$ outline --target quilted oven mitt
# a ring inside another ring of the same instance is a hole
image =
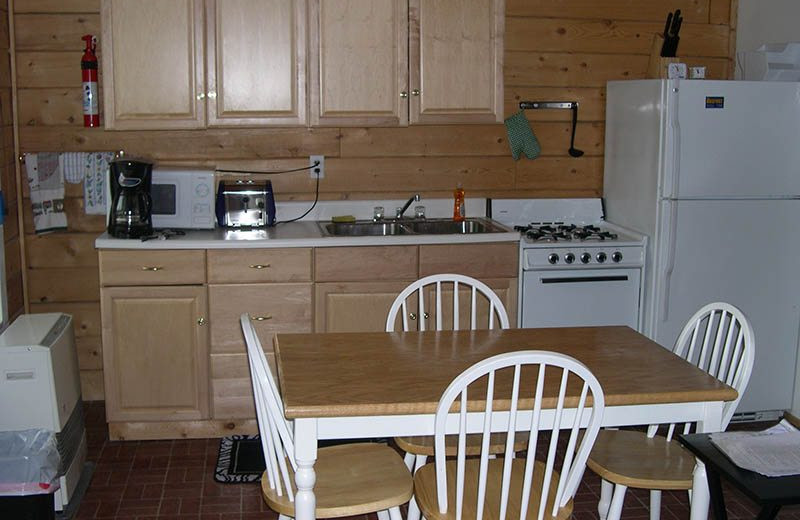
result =
[[[511,153],[514,160],[519,160],[521,152],[529,159],[535,159],[541,154],[541,147],[530,126],[529,122],[525,116],[524,111],[520,111],[504,120],[506,126]]]

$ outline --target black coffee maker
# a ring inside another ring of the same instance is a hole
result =
[[[151,213],[152,207],[150,191],[151,185],[152,164],[143,161],[124,158],[118,158],[110,163],[110,180],[111,203],[108,219],[108,232],[112,237],[121,238],[136,238],[151,235],[153,231]]]

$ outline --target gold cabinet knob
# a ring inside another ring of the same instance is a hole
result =
[[[197,321],[198,325],[202,326],[206,324],[206,321],[204,317],[199,317]]]
[[[196,95],[197,100],[203,100],[206,96],[206,94],[201,92]]]
[[[414,96],[419,96],[421,92],[420,91],[419,89],[413,89],[411,93]]]
[[[272,315],[263,315],[259,316],[249,315],[249,319],[253,321],[264,321],[272,319]]]
[[[405,99],[406,98],[408,97],[408,93],[405,91],[401,91],[400,93],[400,97]]]
[[[217,93],[213,91],[207,93],[207,97],[210,99],[214,99],[217,97]]]

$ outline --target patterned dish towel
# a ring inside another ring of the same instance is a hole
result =
[[[86,154],[84,166],[84,206],[86,215],[105,215],[107,206],[107,193],[106,187],[109,175],[109,163],[114,159],[114,152],[92,152]]]
[[[25,156],[26,170],[30,191],[35,231],[38,234],[46,233],[58,230],[67,230],[67,219],[64,210],[64,179],[62,170],[59,165],[59,153],[30,153]]]
[[[529,122],[525,116],[524,111],[520,111],[504,120],[507,131],[509,144],[512,152],[512,156],[515,161],[519,159],[521,153],[524,153],[528,159],[535,159],[540,155],[541,151],[540,145],[530,126]]]

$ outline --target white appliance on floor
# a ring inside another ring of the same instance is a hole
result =
[[[606,217],[649,236],[645,301],[645,333],[665,347],[671,347],[684,323],[701,305],[721,300],[739,307],[752,322],[756,340],[756,356],[752,378],[738,408],[741,419],[769,419],[792,406],[800,317],[800,276],[798,272],[800,244],[800,83],[687,80],[645,80],[607,83],[604,188]]]
[[[61,457],[60,478],[60,489],[55,492],[55,510],[61,510],[67,505],[80,478],[87,452],[87,446],[77,358],[72,319],[69,315],[56,313],[21,315],[0,336],[0,431],[12,431],[41,428],[56,432],[58,450]]]
[[[644,263],[644,237],[637,233],[605,221],[603,215],[602,200],[595,198],[578,199],[497,199],[492,201],[492,218],[521,231],[518,318],[518,326],[527,328],[544,327],[625,325],[639,331],[641,324],[640,306],[642,270]]]

